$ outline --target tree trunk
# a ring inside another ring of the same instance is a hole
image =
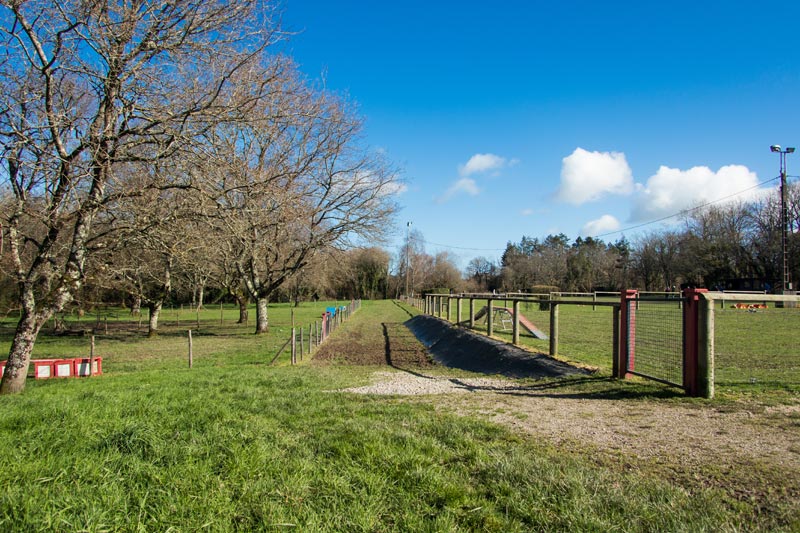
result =
[[[158,325],[159,317],[162,307],[162,301],[157,301],[159,302],[148,303],[149,314],[148,337],[154,337],[158,335]]]
[[[46,323],[46,318],[39,317],[39,321],[33,311],[23,310],[15,332],[4,373],[0,387],[0,394],[13,394],[24,391],[28,369],[30,364],[33,347],[42,324]]]
[[[204,303],[204,284],[200,284],[198,288],[197,305],[196,309],[198,310],[198,311],[203,309]]]
[[[256,334],[262,334],[268,332],[268,299],[260,297],[257,299]]]
[[[134,297],[132,302],[130,314],[134,316],[137,316],[141,314],[141,297],[136,296],[138,297]]]
[[[249,301],[247,297],[239,295],[235,295],[236,300],[239,308],[239,317],[238,324],[247,324],[249,316],[248,313],[248,305]]]

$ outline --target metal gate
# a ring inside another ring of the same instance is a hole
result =
[[[625,374],[636,375],[679,387],[684,387],[684,298],[677,292],[674,297],[662,297],[658,298],[642,296],[634,291],[628,291],[621,303],[621,312],[622,366]]]

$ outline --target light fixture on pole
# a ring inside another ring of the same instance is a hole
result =
[[[792,291],[792,285],[789,279],[788,256],[787,246],[788,232],[788,213],[786,183],[786,155],[795,152],[795,147],[789,147],[782,149],[780,145],[772,145],[770,148],[772,152],[780,153],[780,185],[781,207],[781,237],[782,259],[782,282],[781,289],[784,294],[788,291]]]

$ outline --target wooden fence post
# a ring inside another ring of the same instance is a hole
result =
[[[493,299],[489,298],[487,305],[488,309],[487,310],[487,336],[491,337],[494,332],[494,324],[493,317],[494,303]]]
[[[291,329],[291,364],[294,365],[296,364],[296,338],[295,333],[296,335],[295,329],[293,326]]]
[[[475,327],[475,305],[474,298],[470,297],[469,300],[469,326],[471,329]]]
[[[193,368],[193,350],[192,329],[188,330],[188,358],[189,368]]]
[[[619,357],[620,329],[621,326],[620,321],[620,308],[616,306],[612,308],[612,375],[616,378],[619,374]]]
[[[519,301],[514,299],[513,304],[513,315],[512,338],[512,342],[515,346],[519,344]]]
[[[550,305],[550,331],[549,354],[551,356],[556,356],[558,352],[559,321],[559,306],[557,302],[551,300]]]
[[[715,345],[714,341],[715,321],[715,316],[714,303],[712,299],[705,300],[701,297],[699,310],[698,347],[698,373],[697,377],[698,383],[697,388],[698,396],[710,399],[714,398],[715,388]]]
[[[90,349],[90,357],[89,376],[92,376],[94,371],[95,347],[95,336],[93,335],[91,336]]]

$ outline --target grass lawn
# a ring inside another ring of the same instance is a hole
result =
[[[396,397],[360,396],[335,390],[366,382],[374,367],[348,364],[286,366],[286,355],[277,367],[266,364],[287,337],[291,321],[289,306],[271,308],[272,331],[266,336],[251,335],[251,329],[202,319],[195,345],[195,368],[188,369],[182,323],[169,327],[155,340],[125,330],[98,338],[98,354],[104,357],[105,376],[83,379],[30,381],[24,394],[0,399],[0,531],[288,531],[695,531],[791,529],[792,524],[761,513],[754,505],[732,500],[720,491],[699,485],[689,490],[645,469],[631,470],[600,460],[579,448],[560,448],[524,437],[475,417],[458,416]],[[353,331],[375,336],[382,346],[412,346],[397,325],[414,313],[390,302],[365,302],[363,307],[329,341]],[[86,352],[87,338],[43,337],[37,348],[37,357]],[[305,304],[296,314],[297,323],[310,322],[324,310],[325,304]],[[413,372],[413,358],[396,365]]]

